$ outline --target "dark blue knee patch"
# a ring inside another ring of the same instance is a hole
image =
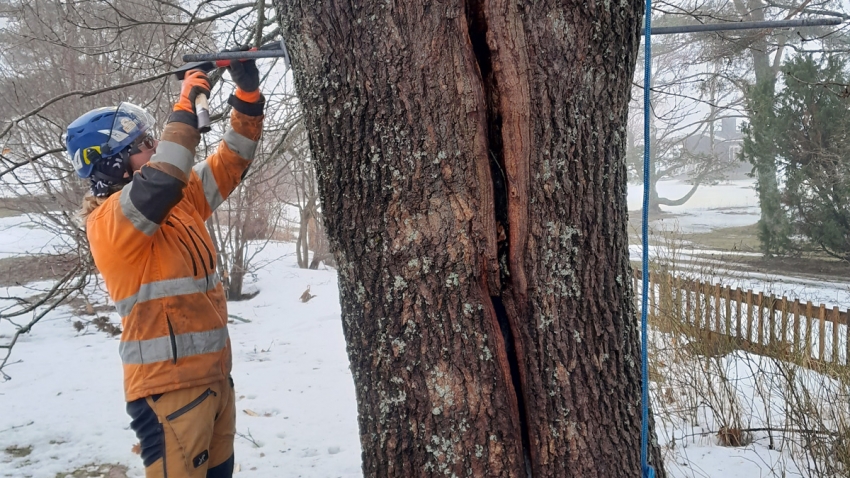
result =
[[[165,448],[164,430],[152,408],[148,405],[147,400],[143,398],[127,403],[127,411],[132,419],[131,426],[140,442],[142,460],[145,467],[149,466],[164,456]]]
[[[207,472],[206,478],[231,478],[233,474],[234,464],[234,455],[231,455],[226,461],[212,468],[209,468]]]

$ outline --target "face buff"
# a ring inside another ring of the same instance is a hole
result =
[[[106,197],[122,186],[130,182],[131,177],[127,171],[125,155],[122,154],[96,162],[90,179],[91,183],[91,192],[96,197]]]

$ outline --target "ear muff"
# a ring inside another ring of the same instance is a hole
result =
[[[92,146],[83,149],[82,154],[83,160],[87,165],[92,164],[100,160],[102,156],[101,153],[101,146]]]

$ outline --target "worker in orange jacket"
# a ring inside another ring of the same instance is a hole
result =
[[[234,62],[229,71],[238,88],[228,101],[233,108],[229,128],[213,155],[193,166],[196,148],[200,139],[193,99],[199,94],[209,95],[210,85],[205,72],[194,70],[183,79],[181,94],[158,141],[153,134],[154,120],[145,110],[125,102],[117,107],[95,109],[77,119],[68,127],[66,144],[78,175],[91,180],[91,191],[84,200],[83,211],[92,254],[124,325],[119,348],[124,372],[124,390],[132,427],[139,439],[147,478],[205,477],[210,478],[232,477],[234,464],[235,406],[225,294],[216,269],[216,251],[204,223],[236,187],[251,163],[261,133],[265,100],[259,90],[259,73],[254,61]]]

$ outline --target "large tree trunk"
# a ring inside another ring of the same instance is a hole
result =
[[[364,476],[584,477],[639,476],[640,384],[639,351],[628,260],[625,149],[627,104],[639,39],[642,2],[537,2],[533,5],[484,0],[365,2],[279,2],[280,21],[292,55],[297,89],[302,100],[314,159],[317,166],[326,230],[338,263],[343,324],[357,393]],[[660,468],[658,449],[653,445],[652,460]]]
[[[767,35],[760,31],[753,31],[754,40],[749,48],[753,61],[753,69],[756,80],[748,92],[747,110],[749,116],[752,142],[749,148],[745,148],[749,161],[753,164],[757,180],[757,189],[760,205],[759,235],[763,253],[768,257],[786,252],[791,232],[787,215],[782,207],[777,177],[778,172],[775,153],[766,136],[766,131],[775,103],[775,91],[777,76],[781,62],[783,47],[781,42],[771,65],[771,54]],[[767,5],[761,0],[749,0],[746,4],[747,11],[742,11],[743,3],[736,3],[740,12],[745,15],[748,21],[764,21]]]

